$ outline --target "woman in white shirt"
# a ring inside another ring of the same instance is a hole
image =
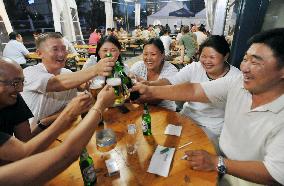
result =
[[[144,45],[143,52],[143,61],[139,61],[132,65],[130,72],[135,75],[144,80],[151,81],[153,81],[171,76],[178,72],[178,71],[175,66],[171,64],[168,62],[164,61],[165,55],[165,49],[162,42],[159,38],[152,38]],[[175,102],[167,100],[165,100],[161,102],[160,101],[158,105],[169,109],[175,111],[176,107]]]

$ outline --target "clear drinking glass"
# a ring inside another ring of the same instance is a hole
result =
[[[94,80],[92,80],[90,85],[89,87],[89,91],[92,95],[95,100],[97,99],[97,96],[100,91],[101,91],[104,86],[104,81]]]
[[[137,144],[136,140],[137,136],[137,132],[136,125],[134,124],[129,124],[128,127],[128,132],[126,138],[126,147],[127,153],[131,155],[136,153],[137,149]]]
[[[96,132],[96,145],[98,150],[102,152],[107,152],[113,149],[116,145],[116,136],[113,130],[109,128],[105,129],[104,129],[97,131]]]

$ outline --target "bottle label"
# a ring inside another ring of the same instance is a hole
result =
[[[148,128],[148,125],[146,121],[142,120],[142,130],[143,132],[147,132]]]
[[[96,179],[96,175],[95,171],[94,166],[95,165],[91,164],[82,171],[83,173],[84,180],[87,182],[94,182]]]

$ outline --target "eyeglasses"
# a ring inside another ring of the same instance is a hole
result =
[[[0,80],[0,83],[2,83],[7,86],[10,86],[16,89],[18,89],[18,88],[23,86],[24,84],[24,78],[17,78],[19,79],[11,80]]]

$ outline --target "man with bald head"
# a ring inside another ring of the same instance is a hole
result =
[[[72,100],[53,123],[53,125],[40,134],[35,136],[37,129],[31,132],[28,120],[29,118],[33,117],[32,113],[19,93],[23,90],[24,76],[20,65],[8,58],[0,57],[0,165],[11,161],[15,161],[31,155],[32,154],[43,151],[64,131],[71,126],[73,122],[77,119],[79,115],[89,110],[93,103],[92,97],[90,93],[81,94],[72,99]],[[97,113],[92,114],[98,119],[105,107],[104,104],[110,102],[112,99],[111,95],[107,94],[107,98],[102,97],[103,101],[97,101],[101,103],[96,105],[100,107],[96,107]],[[103,104],[102,108],[100,104]]]
[[[10,135],[15,135],[19,140],[26,141],[30,139],[31,137],[30,124],[29,126],[28,119],[34,116],[28,107],[19,93],[23,90],[24,77],[21,66],[15,62],[8,58],[0,57],[0,131],[4,132]]]

